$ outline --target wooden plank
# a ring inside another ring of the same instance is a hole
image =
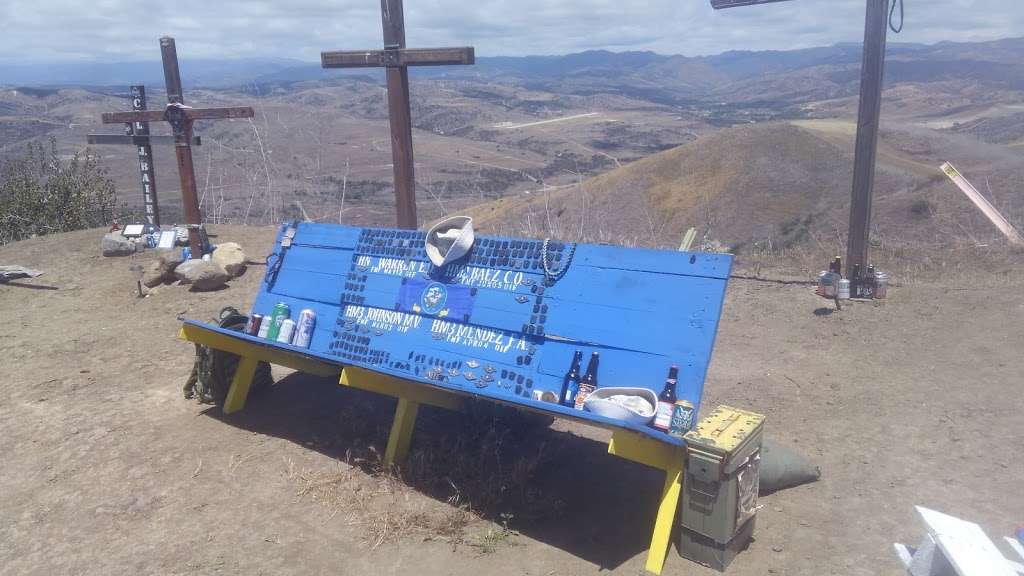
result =
[[[949,162],[943,164],[940,168],[991,222],[995,226],[1005,235],[1012,245],[1024,245],[1024,238],[1008,220]]]
[[[397,50],[397,58],[392,62],[390,57],[385,50],[343,51],[327,51],[321,53],[322,68],[358,68],[396,66],[428,66],[451,65],[470,65],[475,63],[475,56],[473,47],[446,47],[441,48],[411,49],[407,48]]]
[[[106,124],[115,123],[154,122],[164,121],[164,111],[162,110],[152,110],[124,112],[102,113],[101,118],[102,122]]]
[[[662,470],[671,470],[682,466],[684,459],[684,454],[679,448],[655,441],[650,438],[626,431],[617,430],[613,434],[608,446],[608,453],[631,461]]]
[[[185,108],[185,115],[190,120],[253,118],[255,113],[251,107],[227,107],[225,108],[197,109]],[[165,110],[149,110],[143,111],[102,113],[101,118],[103,123],[159,122],[165,120]]]
[[[241,410],[244,406],[254,375],[259,363],[258,359],[251,357],[242,357],[239,362],[224,403],[223,410],[224,414],[230,414]]]
[[[185,321],[179,333],[180,339],[239,355],[321,376],[336,376],[340,371],[340,367],[325,361],[304,356],[301,350],[289,351],[272,346],[268,343],[236,332],[225,334],[212,327],[202,325],[192,321]]]
[[[915,507],[938,546],[960,576],[1017,576],[1002,554],[984,532],[979,525],[920,506]]]
[[[454,411],[460,411],[464,407],[462,398],[451,393],[425,387],[409,381],[392,377],[356,367],[348,366],[342,373],[339,381],[341,385],[357,388],[422,404],[430,405]]]
[[[660,500],[651,542],[645,566],[645,570],[660,576],[668,550],[678,508],[678,503],[681,492],[683,479],[682,474],[682,460],[680,460],[667,470],[663,489]]]
[[[400,397],[397,404],[384,456],[384,465],[389,467],[406,459],[415,425],[419,404],[404,397]]]
[[[129,144],[139,146],[147,144],[174,144],[174,137],[167,135],[119,135],[97,134],[89,134],[87,137],[87,144],[100,145]],[[193,135],[192,144],[197,146],[201,144],[201,138]]]

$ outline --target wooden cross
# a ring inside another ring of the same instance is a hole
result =
[[[87,134],[87,143],[95,145],[129,144],[136,147],[140,171],[140,177],[143,194],[144,210],[147,232],[151,232],[160,228],[160,221],[155,174],[152,159],[152,144],[169,144],[174,142],[173,136],[150,136],[148,122],[125,123],[125,135],[107,134]],[[132,85],[130,89],[132,111],[144,111],[147,107],[146,102],[145,85]],[[200,137],[192,137],[192,145],[201,145]]]
[[[202,220],[197,197],[192,152],[192,129],[194,120],[217,119],[251,118],[255,115],[252,107],[238,107],[195,109],[185,106],[174,38],[162,37],[160,41],[168,103],[163,111],[142,111],[105,113],[101,116],[104,124],[166,121],[170,124],[173,132],[186,221],[188,227],[191,258],[197,259],[203,256],[203,243],[201,234]]]
[[[408,73],[408,66],[465,65],[474,64],[475,58],[473,47],[436,48],[432,49],[409,49],[405,47],[405,30],[402,0],[381,0],[384,50],[321,52],[322,68],[386,67],[387,71],[387,87],[398,228],[417,229],[414,166]]]

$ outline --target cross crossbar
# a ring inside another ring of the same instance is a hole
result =
[[[89,134],[87,137],[87,143],[97,145],[131,144],[138,146],[149,144],[174,144],[175,138],[169,135],[127,135],[105,134]],[[191,144],[197,146],[201,145],[201,138],[193,135]]]
[[[350,68],[373,67],[462,65],[471,65],[475,63],[475,53],[473,47],[449,47],[445,48],[410,49],[355,51],[339,51],[321,52],[322,68]]]
[[[160,110],[102,113],[102,122],[106,124],[117,123],[145,122],[168,121],[167,113],[168,109],[179,109],[183,112],[186,120],[191,121],[209,119],[227,119],[250,118],[254,117],[254,110],[250,107],[233,107],[198,109],[168,105],[167,109]]]

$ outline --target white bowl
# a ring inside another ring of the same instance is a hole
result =
[[[621,420],[640,425],[648,424],[654,417],[658,399],[654,391],[646,388],[630,387],[608,387],[597,389],[587,397],[584,403],[584,410],[612,419]],[[608,400],[605,398],[617,395],[624,395],[639,396],[650,402],[651,410],[649,414],[639,412],[617,403]]]

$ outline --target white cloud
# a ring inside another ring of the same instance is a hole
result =
[[[406,0],[407,38],[410,46],[475,45],[479,55],[557,54],[588,49],[645,50],[692,55],[714,53],[732,49],[787,49],[861,40],[865,0],[805,0],[713,12],[706,0],[652,0],[640,3],[617,0]],[[112,0],[0,0],[0,61],[23,62],[75,59],[107,61],[157,59],[157,37],[175,35],[182,59],[281,56],[315,61],[322,50],[371,48],[381,45],[378,0],[223,0],[178,0],[174,2]],[[1024,34],[1024,3],[1004,0],[906,0],[907,26],[896,41],[929,43],[945,40],[982,40]]]

